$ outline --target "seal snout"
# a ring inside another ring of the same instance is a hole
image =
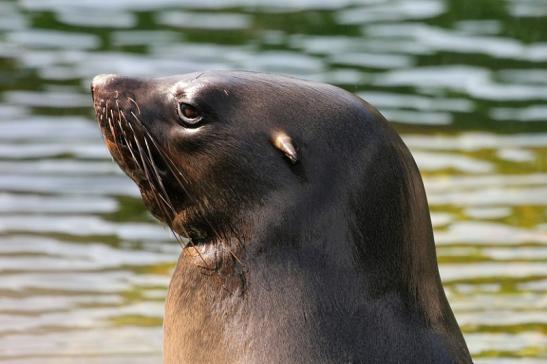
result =
[[[91,91],[93,99],[95,99],[96,95],[100,92],[104,92],[108,87],[108,86],[113,84],[115,80],[119,78],[119,76],[115,74],[101,74],[94,77],[91,83]]]
[[[92,83],[91,85],[92,89],[102,88],[103,87],[113,80],[115,80],[119,76],[115,74],[99,74],[93,78]]]

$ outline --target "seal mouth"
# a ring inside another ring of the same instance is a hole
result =
[[[184,231],[179,232],[181,224],[175,224],[174,221],[184,208],[186,201],[181,174],[174,165],[169,155],[155,139],[141,119],[140,108],[135,100],[128,96],[120,97],[119,91],[114,91],[107,97],[92,86],[92,94],[96,116],[105,144],[114,160],[120,167],[139,187],[144,203],[153,215],[180,235],[186,235]]]

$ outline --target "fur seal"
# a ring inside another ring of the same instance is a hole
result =
[[[182,251],[169,288],[164,317],[164,363],[472,363],[470,354],[444,293],[438,271],[431,222],[422,180],[413,158],[399,136],[377,110],[353,94],[330,85],[274,75],[237,71],[218,71],[144,80],[113,75],[98,75],[91,83],[95,110],[107,146],[115,161],[139,187],[146,207],[179,236],[191,239]]]

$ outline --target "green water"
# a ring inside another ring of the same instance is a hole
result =
[[[155,363],[161,361],[161,323],[164,297],[169,276],[180,250],[165,228],[156,223],[144,210],[135,187],[109,159],[93,119],[89,90],[90,79],[97,73],[121,73],[131,75],[164,75],[210,69],[244,69],[288,74],[336,84],[360,95],[378,107],[394,123],[415,156],[424,178],[434,225],[440,268],[446,291],[476,363],[547,363],[547,0],[416,0],[349,0],[254,2],[247,0],[212,1],[138,0],[50,0],[0,1],[0,363]]]

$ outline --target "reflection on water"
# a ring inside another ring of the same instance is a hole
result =
[[[423,174],[431,207],[441,271],[448,295],[477,363],[537,363],[547,360],[547,26],[547,4],[542,0],[471,1],[467,0],[370,0],[278,1],[260,5],[251,0],[194,1],[181,8],[178,1],[5,0],[0,3],[0,363],[153,363],[161,361],[161,321],[163,300],[170,273],[180,249],[165,229],[153,221],[141,205],[136,188],[110,160],[93,119],[88,86],[92,76],[99,73],[146,75],[182,73],[198,70],[234,68],[283,73],[333,83],[356,93],[379,107],[396,125],[413,152]]]

